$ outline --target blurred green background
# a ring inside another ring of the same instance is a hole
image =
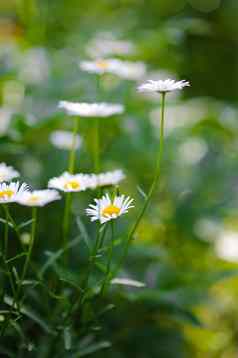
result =
[[[141,81],[125,81],[109,76],[104,79],[102,91],[98,94],[96,77],[79,70],[78,61],[89,58],[88,46],[95,36],[112,36],[117,39],[127,40],[134,44],[134,51],[122,59],[142,61],[147,64],[147,79],[171,77],[190,80],[191,88],[167,97],[165,151],[162,176],[158,192],[141,225],[124,268],[127,275],[146,283],[146,289],[114,291],[111,298],[117,307],[105,317],[101,334],[113,344],[110,348],[91,354],[96,357],[131,358],[168,358],[172,357],[223,358],[235,358],[238,354],[238,310],[237,305],[238,289],[237,276],[238,270],[238,117],[237,98],[238,86],[238,0],[106,0],[90,1],[78,0],[1,0],[0,8],[0,160],[12,165],[22,173],[23,179],[35,188],[46,186],[49,178],[60,174],[66,169],[68,153],[53,147],[48,137],[54,129],[72,129],[72,120],[57,109],[59,100],[90,101],[106,101],[126,104],[125,114],[119,118],[102,120],[101,135],[103,140],[101,149],[103,170],[123,169],[127,175],[121,190],[135,198],[136,208],[120,225],[118,232],[124,231],[143,202],[139,188],[146,192],[153,177],[159,133],[159,98],[141,96],[135,89]],[[41,224],[35,256],[39,266],[45,259],[45,251],[57,249],[63,202],[41,211]],[[77,163],[78,171],[92,172],[92,130],[90,121],[80,120],[80,128],[83,144],[78,152]],[[28,356],[45,357],[44,346],[48,339],[27,327],[27,338],[36,350]],[[90,232],[92,228],[84,214],[84,209],[92,197],[90,193],[76,196],[73,209]],[[76,271],[84,259],[80,249],[72,258]],[[19,221],[29,214],[27,210],[13,207]],[[17,341],[10,340],[8,349],[16,352]],[[39,297],[32,295],[32,306],[39,306]],[[2,353],[6,347],[0,342]],[[48,311],[42,308],[43,315]]]

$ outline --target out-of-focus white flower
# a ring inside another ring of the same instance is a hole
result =
[[[132,80],[137,80],[141,78],[145,75],[146,71],[146,67],[144,63],[140,62],[136,62],[124,61],[117,59],[102,59],[94,61],[81,61],[79,65],[81,70],[92,73],[100,74],[109,73],[113,74],[125,79]]]
[[[12,182],[8,184],[6,183],[0,183],[0,204],[15,202],[17,202],[23,193],[27,192],[29,191],[28,186],[26,183],[21,184],[18,182]]]
[[[170,80],[172,79],[168,79],[166,80],[159,80],[155,81],[153,80],[149,80],[145,83],[139,86],[138,89],[139,92],[153,92],[164,93],[182,89],[187,86],[191,86],[189,82],[184,80],[180,81]]]
[[[199,219],[195,223],[194,227],[194,231],[197,236],[201,239],[207,241],[212,241],[217,237],[219,236],[222,231],[223,233],[223,225],[218,221],[212,218],[207,217],[203,217]]]
[[[116,171],[107,172],[96,175],[96,179],[98,186],[103,186],[116,185],[120,183],[125,177],[125,175],[122,170],[114,170]]]
[[[13,167],[9,166],[8,166],[4,163],[0,163],[0,182],[9,181],[10,181],[15,178],[20,176],[19,172],[14,169]]]
[[[131,42],[123,40],[119,40],[115,38],[112,34],[104,33],[99,33],[94,39],[89,42],[86,51],[90,57],[95,58],[103,58],[107,56],[116,55],[129,55],[135,53],[135,45]]]
[[[115,219],[124,214],[128,212],[128,209],[132,208],[133,206],[131,205],[133,201],[134,200],[129,197],[125,197],[125,195],[117,196],[115,196],[112,200],[108,194],[106,194],[106,195],[99,199],[94,199],[95,203],[96,204],[90,204],[88,209],[87,207],[86,212],[86,214],[91,217],[91,221],[93,222],[94,221],[99,220],[101,224],[102,224],[108,221]]]
[[[74,137],[71,131],[57,130],[53,132],[52,132],[50,136],[50,140],[51,142],[56,148],[69,150],[71,149],[73,144],[73,139]],[[78,135],[74,138],[76,138],[76,142],[75,146],[77,150],[81,145],[82,141],[80,136]]]
[[[216,239],[215,244],[215,250],[218,256],[223,259],[229,261],[234,262],[238,262],[238,233],[237,231],[227,230],[223,230],[220,234]]]
[[[84,191],[95,186],[93,179],[90,175],[84,174],[71,174],[67,172],[64,172],[61,176],[53,178],[49,180],[48,187],[60,190],[64,192],[77,192]]]
[[[19,74],[21,80],[25,81],[27,83],[34,84],[41,83],[47,80],[49,76],[50,67],[49,62],[49,60],[46,52],[45,49],[41,48],[33,48],[23,53],[22,58]]]
[[[204,157],[208,151],[208,147],[205,141],[201,138],[190,138],[183,143],[179,146],[178,151],[179,161],[189,165],[193,165],[199,163]]]
[[[7,130],[9,126],[10,122],[13,112],[12,110],[6,107],[2,107],[1,109],[0,107],[0,135],[2,135],[6,134]]]
[[[64,101],[60,101],[59,106],[59,108],[61,108],[65,110],[68,115],[86,117],[107,117],[123,113],[124,109],[124,107],[120,104],[98,103],[80,103]]]
[[[44,206],[53,201],[58,200],[61,198],[59,194],[56,190],[52,190],[46,189],[44,190],[37,190],[25,192],[20,195],[18,200],[17,201],[19,204],[27,206],[36,207],[40,207]]]

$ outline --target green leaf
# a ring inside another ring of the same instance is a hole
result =
[[[7,223],[9,227],[14,228],[13,224],[10,222],[2,218],[0,218],[0,222],[4,224],[6,224]]]
[[[27,255],[27,253],[25,252],[23,252],[11,258],[6,261],[8,263],[12,262],[22,257]]]
[[[33,220],[34,219],[30,219],[22,223],[17,226],[18,229],[21,229],[28,226],[32,224]]]
[[[103,341],[98,343],[92,344],[92,345],[81,350],[75,357],[81,358],[81,357],[89,355],[103,349],[107,349],[107,348],[111,347],[111,343],[108,341]]]
[[[66,350],[70,350],[72,346],[72,341],[71,336],[70,327],[66,327],[64,330],[63,334],[64,340],[64,345]]]
[[[137,189],[139,193],[143,198],[144,199],[146,200],[147,199],[147,195],[146,194],[143,190],[139,185],[137,185]]]
[[[24,305],[22,305],[19,312],[31,319],[36,323],[46,332],[50,334],[55,334],[55,332],[53,330],[44,319],[35,313],[32,309],[27,307]],[[5,296],[4,298],[4,302],[8,305],[12,307],[14,301],[12,297],[8,296]],[[14,308],[16,308],[16,304],[15,303]]]
[[[92,248],[92,244],[89,236],[85,226],[80,217],[81,216],[77,216],[76,221],[77,225],[84,241],[89,250],[90,252]]]
[[[142,282],[127,278],[114,278],[111,282],[111,284],[123,285],[128,286],[140,288],[145,287],[145,284]]]
[[[78,289],[82,290],[80,286],[79,285],[79,276],[74,272],[67,269],[66,269],[60,265],[56,265],[55,263],[54,267],[55,271],[56,272],[58,276],[61,281],[64,281],[77,288]]]
[[[66,251],[75,246],[79,243],[81,239],[77,237],[77,238],[71,241],[65,249],[61,249],[53,253],[49,251],[46,252],[46,253],[49,257],[48,259],[43,266],[39,273],[39,276],[42,278],[45,273],[49,268],[50,267],[55,264],[55,263],[64,253]]]

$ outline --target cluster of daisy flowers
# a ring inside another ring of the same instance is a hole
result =
[[[97,174],[82,174],[84,173],[72,174],[65,172],[61,176],[49,179],[48,189],[38,190],[31,190],[26,183],[12,182],[12,180],[20,176],[19,172],[4,163],[0,163],[0,203],[3,204],[15,202],[24,205],[33,207],[42,206],[61,198],[58,191],[67,192],[80,192],[89,189],[93,190],[100,187],[115,186],[119,184],[125,177],[124,173],[120,170]],[[95,199],[95,204],[91,204],[86,210],[86,214],[91,217],[91,221],[98,220],[103,223],[116,218],[127,212],[132,206],[132,199],[123,195],[116,196],[112,198],[107,194],[101,198]],[[91,117],[108,117],[123,113],[124,108],[121,104],[98,103],[78,103],[65,101],[61,101],[59,107],[65,110],[67,114],[74,116]],[[101,63],[100,60],[88,62],[81,62],[80,67],[89,72],[102,73],[107,72],[116,73],[119,71],[126,73],[127,71],[144,73],[145,68],[139,63],[130,64],[124,61],[107,59]],[[190,84],[186,81],[177,81],[168,79],[156,81],[150,80],[138,87],[138,92],[148,92],[165,93],[182,89]],[[56,146],[69,149],[72,147],[73,139],[71,132],[61,131],[57,131],[51,135],[51,142]],[[76,148],[80,146],[81,142],[79,135],[76,139]]]
[[[0,204],[17,203],[25,206],[36,207],[42,207],[54,201],[61,199],[61,197],[58,191],[67,192],[77,192],[84,191],[88,189],[95,189],[99,187],[105,187],[113,185],[117,185],[126,177],[122,170],[118,170],[97,174],[71,174],[65,171],[61,176],[50,179],[48,185],[49,189],[37,190],[31,190],[29,186],[25,183],[20,184],[19,180],[13,183],[12,179],[20,176],[20,174],[10,166],[8,166],[4,163],[0,163]],[[97,214],[98,220],[102,223],[118,217],[127,212],[130,206],[132,199],[123,195],[114,197],[114,199],[110,199],[109,195],[107,194],[100,199],[97,199],[97,204],[101,211]],[[92,216],[92,208],[95,209],[95,205],[91,205],[86,211],[87,215],[91,216],[91,221],[95,221],[95,211]]]

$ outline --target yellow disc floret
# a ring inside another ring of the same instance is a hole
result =
[[[1,198],[5,198],[5,197],[9,199],[14,195],[14,191],[13,191],[9,189],[5,189],[7,190],[0,191],[0,200]]]
[[[112,204],[103,209],[102,214],[102,216],[106,217],[114,215],[118,215],[120,212],[120,208],[119,208],[116,206]]]
[[[66,184],[65,182],[64,188],[68,190],[79,190],[80,188],[80,183],[78,181],[74,180],[69,180]]]
[[[33,204],[37,204],[39,200],[39,196],[37,195],[32,194],[29,198],[28,200],[28,204],[33,205]]]
[[[108,63],[107,62],[102,60],[98,60],[96,63],[96,65],[99,69],[104,70],[106,70],[108,67]]]

